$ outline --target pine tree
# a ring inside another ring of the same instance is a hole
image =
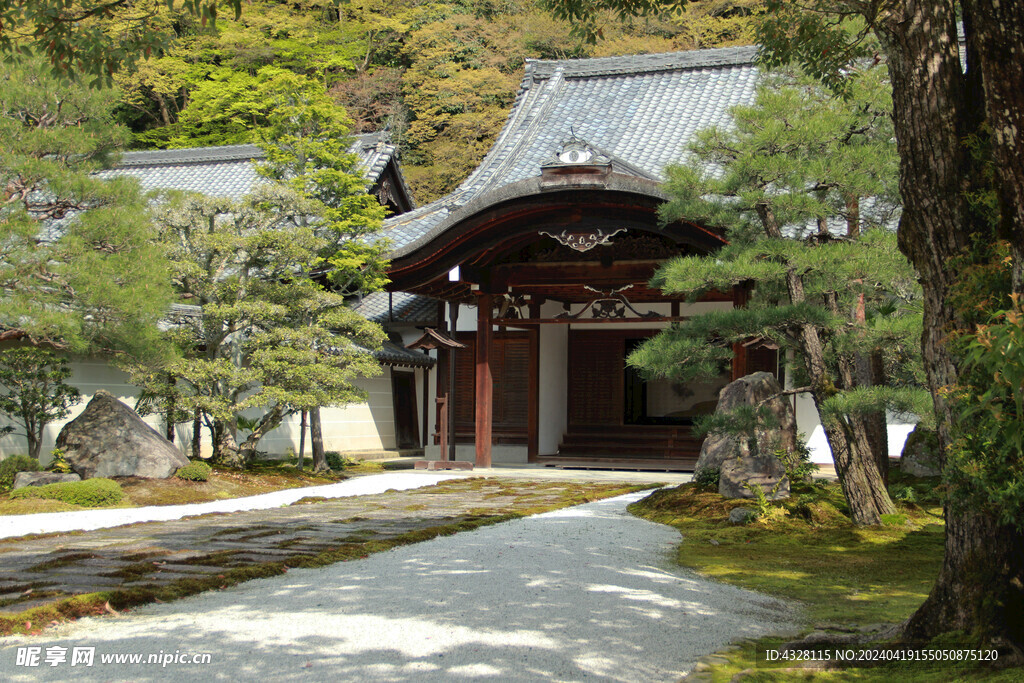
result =
[[[106,181],[94,175],[109,165],[119,147],[128,140],[128,132],[113,122],[114,92],[98,91],[54,78],[40,61],[27,61],[20,64],[6,64],[0,74],[0,186],[4,197],[0,209],[0,338],[23,338],[74,352],[118,351],[136,355],[162,354],[156,324],[170,303],[169,281],[161,249],[156,244],[148,210],[134,180],[122,178]]]
[[[684,257],[668,263],[652,281],[668,293],[694,296],[710,290],[749,289],[746,307],[696,316],[655,337],[630,357],[630,363],[657,374],[679,378],[713,375],[732,354],[732,344],[760,336],[795,354],[798,386],[786,393],[807,392],[813,397],[855,523],[874,524],[894,509],[887,492],[882,458],[874,456],[878,443],[885,443],[885,410],[918,411],[928,415],[926,392],[919,388],[920,377],[907,372],[920,333],[919,296],[912,269],[896,247],[895,235],[887,229],[895,209],[895,157],[888,120],[888,89],[880,67],[862,73],[849,100],[833,98],[814,80],[773,75],[760,88],[753,106],[733,108],[733,128],[704,130],[691,148],[689,164],[669,168],[667,188],[674,199],[662,209],[666,220],[684,219],[726,227],[730,245],[713,255]]]

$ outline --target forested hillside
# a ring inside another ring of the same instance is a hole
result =
[[[402,150],[404,168],[419,203],[437,198],[456,186],[483,157],[501,128],[514,97],[526,58],[567,58],[660,52],[752,43],[752,18],[763,0],[699,0],[676,17],[613,22],[595,45],[586,44],[571,35],[569,24],[553,19],[532,0],[295,0],[291,2],[252,0],[243,3],[241,18],[219,17],[215,31],[177,4],[175,12],[158,2],[163,28],[175,38],[166,54],[142,62],[136,71],[116,76],[122,100],[118,115],[134,132],[134,148],[169,148],[246,143],[267,120],[266,85],[284,69],[319,82],[353,119],[353,133],[388,128]]]

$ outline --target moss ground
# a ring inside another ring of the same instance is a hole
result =
[[[757,502],[726,500],[713,491],[691,484],[659,491],[630,507],[634,514],[678,528],[684,538],[678,549],[678,562],[716,580],[773,595],[801,605],[808,627],[836,628],[902,622],[925,600],[942,563],[944,523],[934,481],[903,478],[895,471],[890,489],[916,502],[898,502],[899,514],[878,527],[855,527],[846,515],[846,506],[837,483],[795,486],[790,499],[767,505],[757,521],[745,525],[728,522],[729,511],[737,506],[757,510]],[[799,680],[884,681],[1021,680],[1021,670],[1002,671],[971,665],[908,663],[865,668],[822,671],[794,669],[791,664],[759,665],[755,653],[779,646],[784,640],[768,638],[746,643],[715,658],[707,677],[714,681],[780,681]]]
[[[370,461],[361,461],[340,472],[314,473],[299,470],[289,464],[266,463],[244,470],[214,469],[208,482],[187,481],[173,477],[166,479],[148,479],[132,477],[116,477],[127,495],[116,507],[130,508],[157,505],[172,505],[198,503],[250,496],[286,489],[335,483],[355,474],[367,474],[383,472],[382,464]],[[14,500],[0,493],[0,516],[73,511],[87,508],[57,501],[32,499]]]

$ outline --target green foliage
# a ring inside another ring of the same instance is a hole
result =
[[[101,478],[94,478],[81,481],[59,483],[21,488],[10,493],[11,499],[24,498],[33,498],[50,499],[84,507],[106,507],[116,505],[123,499],[124,493],[120,485],[111,479]]]
[[[0,491],[8,491],[13,485],[15,475],[19,472],[37,472],[42,469],[37,459],[22,455],[12,455],[0,461]]]
[[[818,465],[810,461],[810,451],[807,447],[805,438],[801,433],[796,440],[796,447],[793,452],[782,449],[776,450],[774,454],[784,465],[786,469],[786,475],[793,484],[810,481],[811,476],[819,469]]]
[[[175,474],[177,478],[185,480],[203,482],[208,481],[212,469],[210,465],[202,461],[198,461],[192,460],[189,464],[177,470]]]
[[[890,486],[890,494],[893,500],[905,503],[913,504],[917,503],[917,493],[913,486],[905,484],[894,484]]]
[[[54,354],[50,351],[36,347],[22,347],[0,351],[0,411],[19,424],[28,443],[29,455],[38,460],[46,424],[65,418],[70,412],[70,408],[80,401],[79,390],[65,382],[72,374],[67,360]]]
[[[337,471],[341,471],[345,469],[345,467],[349,460],[339,453],[335,451],[327,451],[325,454],[325,460],[329,469]]]
[[[51,460],[46,469],[50,472],[65,474],[71,474],[73,471],[66,459],[64,451],[58,448],[56,448],[51,451]]]
[[[944,477],[950,485],[954,505],[984,510],[997,517],[1001,523],[1024,529],[1024,460],[1020,457],[1024,449],[1024,309],[1018,296],[1013,294],[1010,309],[996,313],[989,324],[977,326],[974,333],[959,340],[962,357],[960,385],[953,388],[947,396],[956,411],[959,427],[947,455]]]
[[[134,355],[158,355],[166,350],[159,344],[156,324],[169,303],[170,290],[160,248],[154,242],[149,213],[135,181],[127,178],[105,179],[95,175],[108,166],[115,151],[127,141],[128,131],[114,123],[111,112],[116,95],[110,91],[98,91],[54,79],[38,61],[26,60],[20,64],[5,64],[0,70],[0,142],[4,151],[0,158],[0,186],[5,187],[5,200],[0,207],[0,286],[5,290],[0,302],[0,323],[9,333],[77,352],[119,350]]]
[[[176,403],[186,411],[201,410],[219,431],[247,408],[261,410],[258,424],[249,436],[245,448],[253,451],[258,440],[291,412],[323,405],[339,405],[362,400],[365,393],[353,383],[356,377],[379,374],[379,365],[366,349],[376,349],[384,338],[381,329],[346,307],[344,296],[323,290],[309,276],[327,243],[306,219],[317,214],[322,205],[278,184],[263,187],[239,202],[188,195],[171,197],[156,217],[162,239],[173,246],[168,256],[178,290],[203,309],[200,317],[186,317],[173,334],[190,354],[163,366],[160,371],[174,376],[177,382],[162,389],[175,392]],[[135,368],[135,378],[142,383],[155,375],[149,367]],[[225,432],[214,431],[216,444]]]
[[[693,481],[696,485],[706,489],[717,491],[720,479],[720,470],[706,467],[696,471],[693,476]]]

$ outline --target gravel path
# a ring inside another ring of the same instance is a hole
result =
[[[706,581],[673,566],[670,553],[680,537],[674,529],[630,516],[624,506],[645,494],[638,493],[462,533],[315,570],[294,570],[284,576],[261,580],[167,604],[148,606],[125,616],[82,620],[36,637],[0,638],[0,669],[10,681],[211,680],[322,681],[674,681],[686,672],[698,658],[738,639],[792,628],[792,614],[782,603],[757,594]],[[211,654],[209,664],[102,664],[103,654]],[[17,649],[28,646],[41,647],[39,666],[18,666]],[[69,664],[74,647],[95,647],[93,667]],[[50,667],[44,662],[49,647],[67,647],[68,661]]]
[[[140,522],[177,520],[189,516],[275,508],[288,505],[304,497],[337,498],[381,493],[390,489],[403,490],[428,486],[460,475],[415,472],[411,473],[387,473],[354,477],[335,484],[281,490],[255,496],[192,504],[135,508],[123,508],[23,515],[0,516],[0,538],[18,537],[28,534],[102,529]]]

